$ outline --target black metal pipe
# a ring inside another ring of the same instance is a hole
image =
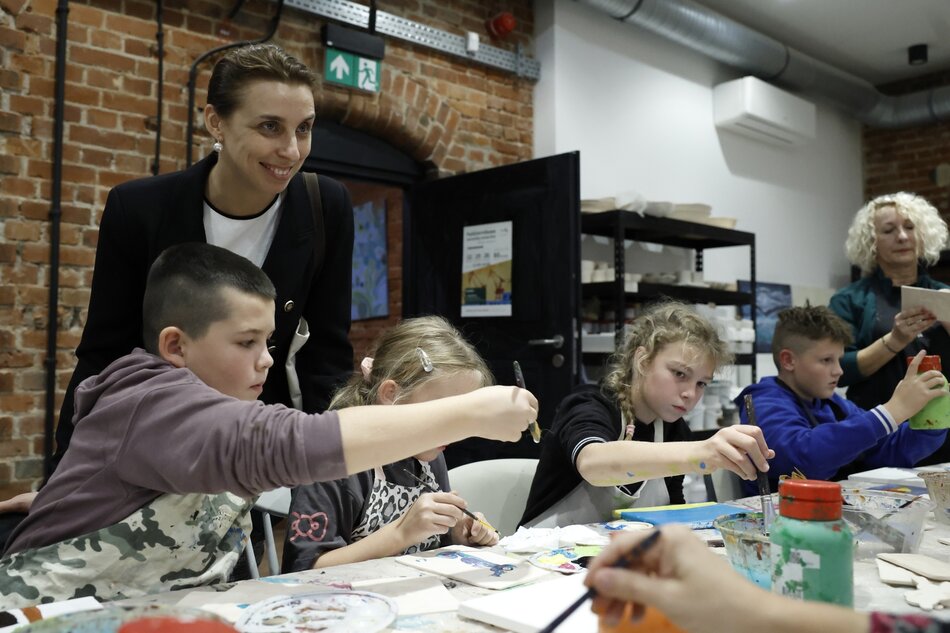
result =
[[[61,205],[65,92],[68,31],[68,0],[59,0],[56,11],[57,21],[54,105],[53,153],[49,242],[50,250],[49,275],[49,294],[47,319],[46,382],[44,432],[44,479],[52,475],[52,461],[54,437],[57,339],[58,325],[58,301]]]
[[[212,49],[200,55],[194,62],[190,68],[187,86],[188,92],[188,106],[186,136],[186,166],[191,166],[193,162],[192,156],[193,152],[192,139],[194,134],[195,86],[197,77],[198,67],[203,61],[212,56],[223,51],[247,45],[263,43],[271,39],[275,34],[278,28],[284,5],[284,0],[278,0],[278,5],[275,14],[272,18],[269,32],[260,39],[229,43]]]
[[[368,32],[371,34],[375,34],[376,30],[376,17],[377,11],[376,0],[371,0],[369,6],[369,13]]]
[[[155,154],[152,166],[152,174],[157,175],[160,170],[162,118],[163,104],[163,70],[164,48],[163,13],[163,0],[157,0],[156,7],[156,20],[157,26],[156,39],[158,63],[157,90],[157,110],[155,138]]]

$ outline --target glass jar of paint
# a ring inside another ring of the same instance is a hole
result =
[[[832,482],[788,479],[779,483],[779,515],[773,523],[770,531],[772,570],[772,591],[786,596],[853,607],[853,534],[842,518],[842,497],[840,485]]]
[[[945,378],[940,388],[943,394],[931,400],[917,413],[910,417],[909,424],[912,429],[941,429],[950,428],[950,386]],[[942,371],[941,357],[937,355],[929,355],[923,357],[918,368],[918,374],[931,370]],[[914,356],[907,356],[908,367],[913,360]]]

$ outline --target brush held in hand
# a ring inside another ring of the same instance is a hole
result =
[[[772,502],[769,482],[767,473],[757,469],[757,482],[763,514],[763,528],[767,534],[775,517],[774,508]],[[756,418],[751,394],[746,394],[744,398],[744,404],[746,409],[748,422],[751,426],[758,426]]]
[[[612,567],[622,568],[631,567],[637,563],[644,553],[654,546],[660,537],[660,530],[654,530],[654,531],[613,564]],[[546,626],[538,633],[551,633],[567,619],[574,611],[588,600],[593,598],[596,594],[595,589],[591,588],[586,592]]]

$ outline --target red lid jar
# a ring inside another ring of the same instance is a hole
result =
[[[920,373],[931,370],[942,371],[941,357],[938,355],[925,355],[922,359],[917,371]],[[913,362],[914,356],[907,356],[906,361],[908,366]]]
[[[814,521],[828,521],[840,519],[842,514],[842,494],[840,484],[832,482],[813,480],[787,479],[779,483],[779,512],[781,516],[796,519]]]

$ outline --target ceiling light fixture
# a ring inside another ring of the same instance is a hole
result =
[[[908,64],[914,66],[926,64],[928,60],[928,45],[923,43],[909,46],[908,49]]]

